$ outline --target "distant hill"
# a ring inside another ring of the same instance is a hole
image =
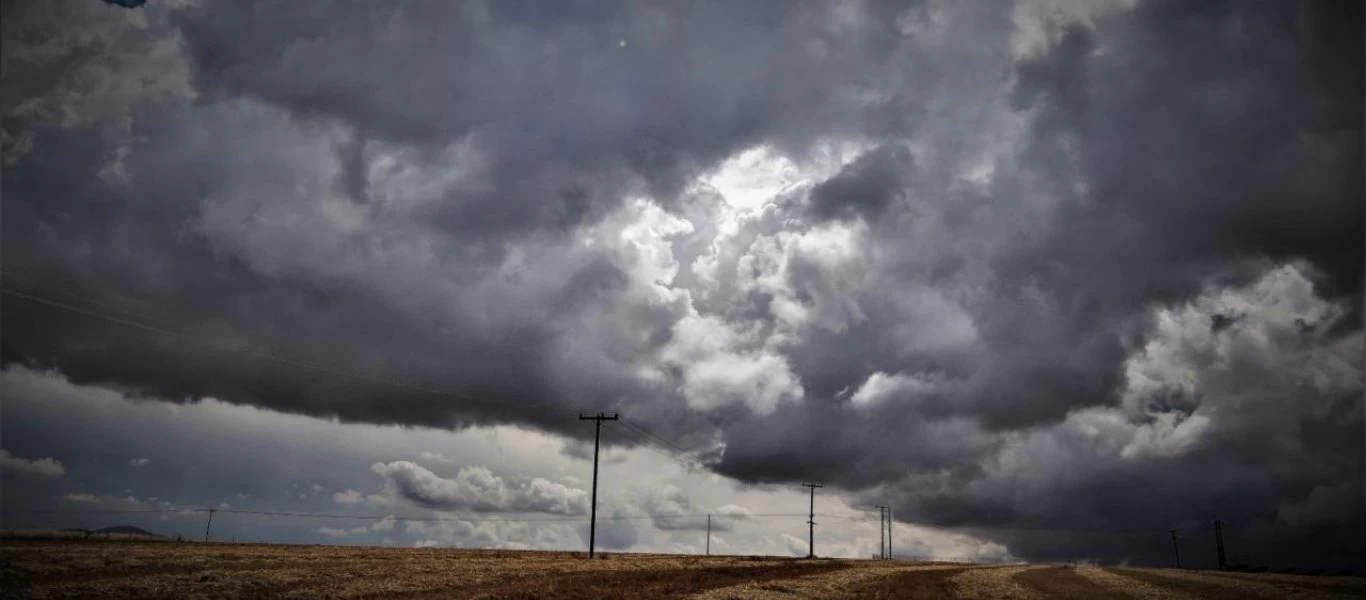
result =
[[[95,530],[89,530],[78,528],[70,528],[57,530],[60,532],[69,533],[77,533],[97,535],[104,534],[131,535],[153,537],[159,538],[164,536],[153,533],[135,526],[127,525],[119,525],[117,526],[107,527]]]
[[[119,534],[142,535],[154,537],[163,537],[135,526],[127,525],[119,525],[95,530],[96,534],[104,533]]]

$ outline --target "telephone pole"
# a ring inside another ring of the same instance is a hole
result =
[[[823,487],[823,484],[809,483],[805,483],[801,486],[810,488],[810,503],[809,518],[808,522],[809,526],[809,549],[808,558],[816,558],[814,551],[814,493],[815,489]]]
[[[706,549],[706,555],[709,556],[710,554],[710,548],[711,526],[712,519],[711,518],[711,514],[707,514],[707,526]]]
[[[893,544],[893,520],[892,507],[888,505],[887,509],[887,559],[894,559]]]
[[[886,506],[880,505],[876,507],[879,509],[879,529],[880,536],[879,559],[886,559],[887,555],[886,548],[886,529],[885,525],[886,517]]]
[[[582,413],[578,416],[580,420],[595,420],[595,446],[593,466],[593,478],[591,498],[590,521],[590,535],[589,556],[590,560],[594,557],[595,547],[596,504],[599,457],[601,424],[605,420],[615,421],[619,419],[619,413],[606,413],[600,412],[595,415],[587,416]]]
[[[1227,570],[1224,542],[1222,532],[1222,521],[1217,519],[1213,521],[1216,540],[1218,567],[1221,570]]]
[[[216,509],[208,509],[208,516],[205,533],[204,541],[208,543],[210,536],[210,532],[213,516]]]
[[[1174,529],[1169,530],[1173,546],[1175,562],[1175,567],[1180,570],[1181,567],[1179,549],[1177,538],[1177,530]]]

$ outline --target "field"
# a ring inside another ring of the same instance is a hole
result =
[[[10,539],[0,542],[0,589],[7,598],[472,598],[490,599],[685,598],[714,599],[879,598],[940,599],[1086,599],[1319,598],[1366,598],[1366,578],[1236,574],[1195,571],[1057,566],[985,566],[891,561],[611,554],[591,561],[572,553],[242,544]]]

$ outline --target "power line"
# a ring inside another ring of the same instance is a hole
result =
[[[706,465],[688,456],[670,450],[630,429],[616,428],[614,432],[624,438],[635,442],[637,445],[676,462],[690,470],[700,469],[705,471]]]
[[[448,516],[422,517],[418,516],[339,514],[228,508],[188,507],[150,509],[84,509],[80,510],[20,509],[1,509],[0,514],[41,514],[64,515],[185,513],[204,513],[209,512],[279,517],[377,521],[388,520],[399,522],[472,522],[485,523],[508,522],[582,522],[589,518],[584,516],[542,517],[496,517],[492,518]],[[691,513],[687,514],[654,514],[601,516],[597,520],[614,521],[692,519],[706,517],[709,513]],[[739,520],[754,518],[788,518],[807,515],[805,513],[751,513],[743,515],[723,515],[719,517]]]
[[[696,460],[700,462],[699,458],[695,457],[689,452],[653,433],[641,423],[631,420],[622,419],[622,425],[632,429],[652,440],[671,450],[692,460]]]
[[[92,304],[108,306],[116,310],[138,316],[144,320],[125,317],[18,290],[0,285],[0,292],[41,304],[157,334],[166,335],[205,346],[221,352],[241,354],[291,367],[329,374],[343,379],[427,394],[476,405],[488,405],[494,402],[428,386],[380,377],[319,363],[283,357],[277,354],[240,346],[226,341],[191,333],[170,327],[168,321],[116,306],[109,302],[39,284],[57,293]],[[644,445],[653,446],[689,467],[706,470],[706,464],[682,449],[652,432],[641,423],[634,421],[623,425],[642,438],[635,440]],[[545,401],[519,401],[519,407],[548,407],[555,403]],[[25,283],[23,279],[0,269],[0,274],[6,274],[10,279]],[[131,296],[118,296],[132,300]]]
[[[390,380],[324,365],[287,358],[249,348],[229,346],[218,340],[117,316],[51,299],[22,292],[6,287],[0,287],[0,292],[53,307],[155,333],[171,336],[210,347],[218,351],[243,354],[289,366],[321,372],[351,380],[423,393],[474,404],[489,404],[490,402],[443,390],[411,384],[402,381]],[[549,402],[521,402],[520,407],[548,406]]]
[[[0,268],[0,272],[12,281],[44,288],[61,295],[98,306],[102,305],[141,319],[111,314],[103,311],[17,290],[6,286],[0,286],[0,292],[37,303],[161,335],[166,335],[205,346],[221,352],[241,354],[290,367],[324,373],[344,379],[432,395],[475,405],[488,404],[493,402],[429,386],[376,376],[314,362],[289,358],[206,336],[193,334],[173,327],[170,322],[99,299],[31,281]],[[631,439],[676,461],[691,469],[707,470],[708,466],[702,460],[653,432],[642,423],[636,421],[626,422],[621,423],[634,434]],[[545,401],[520,401],[519,405],[525,407],[545,407],[553,403]],[[117,297],[136,302],[135,298],[113,294]]]

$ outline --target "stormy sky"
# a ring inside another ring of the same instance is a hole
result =
[[[1344,569],[1366,563],[1366,423],[1363,419],[1363,73],[1363,15],[1360,3],[1327,1],[737,2],[263,2],[157,1],[129,10],[96,0],[4,3],[0,79],[3,268],[0,332],[5,527],[52,526],[24,509],[230,506],[374,516],[345,523],[238,517],[243,538],[580,549],[592,430],[578,411],[618,411],[663,443],[622,425],[605,426],[606,513],[620,516],[599,537],[611,549],[697,551],[697,514],[714,513],[731,552],[805,554],[805,518],[778,516],[804,510],[802,481],[822,481],[830,554],[866,557],[878,548],[867,506],[892,505],[906,554],[1166,564],[1172,528],[1189,537],[1193,564],[1212,563],[1212,520],[1224,521],[1231,562]],[[163,528],[194,528],[201,517],[168,513]],[[452,520],[404,523],[382,517],[417,514]]]

